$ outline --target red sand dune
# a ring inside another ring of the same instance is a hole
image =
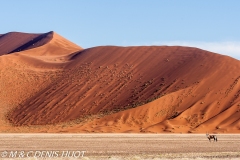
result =
[[[0,123],[4,132],[137,132],[170,132],[174,133],[187,132],[199,133],[203,132],[238,133],[240,126],[240,82],[240,63],[236,59],[195,48],[175,46],[151,46],[127,47],[105,46],[83,49],[53,32],[47,33],[48,41],[44,38],[33,48],[23,47],[21,52],[0,52],[4,54],[13,53],[0,56],[1,82],[1,90],[0,97],[2,101]],[[23,34],[20,40],[12,33],[11,37],[4,40],[4,36],[0,36],[0,45],[6,41],[12,45],[4,45],[5,50],[16,51],[16,44],[29,43],[29,36],[34,34]]]
[[[43,34],[32,34],[16,32],[11,32],[4,34],[0,35],[0,45],[1,49],[0,51],[0,55],[13,53],[14,52],[18,52],[29,49],[41,46],[45,44],[51,40],[52,38],[53,32],[51,32]]]

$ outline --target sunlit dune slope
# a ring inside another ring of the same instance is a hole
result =
[[[62,61],[54,62],[52,58],[48,60],[49,55],[53,55],[54,50],[48,49],[35,48],[35,53],[31,54],[37,57],[41,56],[40,60],[44,60],[48,69],[55,66],[53,73],[57,76],[52,80],[49,73],[44,75],[50,82],[43,88],[31,96],[27,98],[8,113],[7,118],[10,122],[16,126],[29,125],[40,125],[66,123],[71,121],[73,125],[66,127],[65,132],[178,132],[203,132],[207,131],[222,132],[238,132],[240,125],[239,119],[240,113],[240,88],[239,84],[240,76],[239,72],[240,68],[240,64],[238,60],[199,49],[195,48],[185,47],[152,46],[146,47],[126,47],[102,46],[83,50],[78,48],[67,55],[67,50],[63,49]],[[22,56],[30,55],[30,50],[22,52]],[[58,40],[59,48],[65,47]],[[31,64],[33,71],[35,65]],[[35,75],[39,72],[35,70]],[[59,127],[54,130],[59,131]],[[81,51],[76,52],[77,49]]]
[[[54,32],[51,33],[52,38],[51,41],[50,41],[42,46],[29,50],[22,52],[20,53],[22,54],[35,57],[46,60],[52,57],[60,57],[57,59],[68,59],[68,56],[77,51],[81,50],[83,49],[79,46],[71,42],[58,34]]]

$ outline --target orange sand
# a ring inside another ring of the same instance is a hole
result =
[[[114,132],[138,132],[195,133],[215,132],[220,133],[239,133],[240,123],[239,119],[240,115],[240,62],[233,58],[195,48],[175,46],[171,47],[167,46],[127,47],[105,46],[84,49],[67,40],[54,32],[42,34],[30,34],[14,32],[0,35],[0,97],[1,101],[0,110],[0,132]]]

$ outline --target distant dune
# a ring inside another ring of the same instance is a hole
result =
[[[0,55],[23,51],[29,49],[41,46],[45,44],[51,40],[53,35],[53,32],[51,32],[43,34],[32,34],[16,32],[11,32],[9,33],[8,33],[0,35],[0,42],[1,46]]]
[[[196,48],[176,46],[142,46],[130,47],[102,46],[84,49],[69,41],[54,32],[42,34],[31,34],[13,32],[0,35],[0,56],[0,90],[1,105],[0,112],[0,131],[5,132],[103,132],[118,133],[122,132],[147,133],[203,133],[207,132],[226,133],[239,133],[240,123],[240,62],[232,58]]]

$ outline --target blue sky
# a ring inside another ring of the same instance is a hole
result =
[[[15,0],[0,1],[1,10],[0,11],[1,18],[0,33],[4,33],[12,31],[35,33],[41,33],[50,31],[54,31],[73,42],[85,48],[103,45],[116,45],[120,46],[143,45],[177,45],[192,46],[227,55],[240,59],[240,1],[236,0],[120,0],[116,1],[106,0],[45,0],[38,1],[26,0],[19,1]]]

